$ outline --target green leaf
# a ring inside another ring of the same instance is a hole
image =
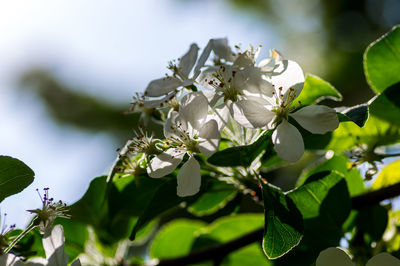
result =
[[[238,194],[234,186],[225,182],[217,181],[212,184],[210,188],[208,188],[206,192],[200,196],[198,200],[189,206],[189,211],[199,216],[212,214],[222,208]]]
[[[303,184],[308,181],[310,177],[318,173],[325,171],[337,171],[341,173],[344,177],[347,183],[348,188],[351,196],[355,196],[365,192],[365,188],[363,179],[359,171],[355,168],[351,168],[350,163],[347,157],[342,155],[335,155],[331,158],[323,161],[316,165],[314,165],[310,168],[304,170],[299,180],[297,185],[299,186]]]
[[[225,243],[240,237],[263,227],[264,220],[264,216],[260,214],[251,213],[253,214],[240,214],[233,216],[226,216],[218,219],[207,227],[203,228],[199,231],[199,235],[193,245],[191,250],[196,250],[208,247],[208,246],[220,243]],[[258,242],[234,252],[229,254],[223,261],[222,265],[272,265],[265,257]]]
[[[319,102],[323,100],[328,99],[336,101],[342,101],[342,96],[331,84],[316,76],[308,74],[306,77],[303,88],[300,94],[296,99],[296,104],[299,100],[302,106],[307,105],[311,105]]]
[[[398,127],[400,126],[400,83],[396,83],[388,88],[381,94],[377,96],[371,101],[370,106],[370,113],[375,116],[388,122],[389,122]]]
[[[352,148],[358,145],[363,144],[379,146],[393,144],[400,142],[400,127],[392,124],[386,121],[371,114],[363,129],[354,124],[349,122],[341,123],[338,128],[332,133],[332,137],[329,143],[325,148],[336,151],[344,151]]]
[[[369,235],[371,241],[376,241],[380,240],[383,234],[386,229],[388,222],[388,210],[382,206],[378,205],[371,205],[373,206],[368,206],[359,210],[356,218],[356,222],[358,230],[368,235]]]
[[[342,122],[351,121],[353,122],[360,127],[363,127],[368,119],[369,113],[368,111],[369,109],[367,104],[361,104],[363,105],[358,105],[347,109],[341,113],[338,113],[339,121]]]
[[[263,190],[263,195],[265,214],[265,226],[263,242],[263,249],[266,256],[270,259],[275,259],[280,257],[289,252],[293,248],[299,244],[303,236],[303,220],[301,214],[292,200],[288,197],[279,189],[266,184],[262,184]]]
[[[307,183],[288,193],[288,195],[294,202],[302,214],[304,219],[314,218],[319,216],[320,212],[320,207],[323,202],[332,188],[336,186],[339,182],[344,182],[345,188],[347,193],[347,187],[343,175],[336,171],[329,173],[322,177],[318,177],[315,181],[311,176],[307,178],[313,180],[313,181]],[[341,208],[337,208],[337,212],[342,212],[342,208],[345,213],[350,212],[350,204],[346,200],[343,205],[338,205],[342,207]],[[333,212],[331,215],[334,220],[344,215],[335,216]],[[343,195],[342,198],[347,198],[349,201],[349,195]]]
[[[200,236],[206,236],[215,240],[221,243],[227,242],[242,236],[243,235],[249,233],[263,227],[264,219],[262,214],[250,213],[248,214],[240,214],[232,216],[227,216],[220,218],[215,221],[208,227],[201,232]]]
[[[85,252],[85,246],[88,236],[88,231],[87,226],[77,221],[63,218],[57,218],[53,224],[60,224],[63,226],[65,239],[65,251],[69,257],[69,262],[72,262],[80,254]]]
[[[152,193],[151,198],[147,201],[143,201],[140,203],[144,208],[131,232],[130,239],[134,241],[137,231],[148,223],[153,219],[159,215],[183,202],[192,202],[198,198],[202,194],[200,193],[190,197],[181,197],[177,196],[176,191],[176,178],[164,177],[162,180],[163,183],[155,189],[154,193]],[[205,187],[204,183],[206,178],[202,177],[202,187]]]
[[[207,224],[201,221],[193,220],[182,219],[178,219],[163,226],[153,241],[150,248],[150,256],[154,258],[164,259],[168,258],[172,258],[182,256],[187,254],[191,251],[191,247],[196,237],[196,232],[207,225]]]
[[[7,197],[19,193],[32,183],[34,179],[34,173],[26,164],[19,160],[8,156],[0,156],[0,203]]]
[[[74,220],[81,222],[85,224],[91,225],[95,228],[101,228],[101,220],[107,213],[108,209],[106,193],[107,184],[106,181],[107,176],[102,176],[94,179],[91,182],[88,189],[83,197],[77,202],[70,206],[70,212],[74,218]]]
[[[304,221],[304,236],[300,244],[289,253],[278,261],[278,265],[310,265],[314,263],[320,251],[329,247],[338,246],[341,238],[343,237],[342,225],[346,220],[349,215],[351,207],[351,202],[346,183],[342,175],[337,172],[320,172],[315,175],[310,176],[305,184],[287,194],[294,202],[302,214]]]
[[[386,165],[381,171],[378,176],[373,183],[371,187],[374,191],[375,190],[388,186],[395,184],[399,182],[400,182],[400,160],[396,160]]]
[[[372,89],[379,93],[383,91],[390,86],[400,81],[400,26],[395,26],[390,31],[374,42],[369,45],[364,54],[364,71],[368,82]]]
[[[258,155],[265,150],[272,150],[272,145],[271,136],[273,132],[271,129],[261,136],[253,143],[249,145],[231,147],[215,153],[210,157],[209,157],[207,161],[212,164],[219,166],[242,166],[247,167],[251,165],[251,164]]]

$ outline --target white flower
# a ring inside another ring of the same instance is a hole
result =
[[[65,240],[63,228],[61,225],[57,225],[50,229],[47,230],[42,240],[43,247],[46,255],[46,259],[42,258],[34,258],[26,262],[22,261],[16,256],[12,254],[7,254],[0,257],[0,265],[11,266],[66,266],[68,263],[68,256],[64,250],[64,246]],[[80,266],[81,264],[79,259],[76,259],[70,266]]]
[[[345,266],[352,266],[355,264],[351,260],[349,256],[342,250],[333,246],[322,251],[319,255],[316,261],[316,266],[334,266],[338,265]],[[373,257],[367,262],[366,266],[400,266],[400,261],[396,258],[388,253],[379,253]]]
[[[302,137],[297,128],[288,122],[289,115],[293,118],[304,128],[314,134],[323,134],[337,128],[339,124],[338,118],[334,109],[322,105],[306,106],[291,114],[293,108],[292,103],[300,93],[302,89],[304,81],[304,75],[299,65],[293,61],[283,60],[278,63],[278,66],[268,78],[272,85],[270,90],[266,87],[264,88],[267,93],[256,96],[248,96],[243,100],[237,102],[231,106],[234,119],[243,126],[251,128],[258,128],[265,127],[272,128],[276,125],[278,125],[273,133],[272,138],[275,150],[280,157],[287,161],[294,162],[299,160],[304,152],[304,145]],[[272,97],[268,96],[272,93]]]
[[[196,194],[199,191],[201,182],[200,170],[200,166],[193,155],[197,153],[201,153],[207,156],[212,155],[218,148],[220,139],[220,135],[217,122],[208,116],[208,102],[205,96],[199,92],[186,94],[182,99],[178,112],[172,111],[164,126],[164,134],[168,141],[170,148],[155,157],[149,162],[147,170],[150,177],[159,178],[169,174],[175,169],[183,159],[185,154],[189,155],[188,161],[184,163],[177,176],[178,181],[177,194],[182,197]]]

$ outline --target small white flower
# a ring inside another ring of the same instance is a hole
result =
[[[28,210],[28,212],[33,213],[37,215],[33,222],[39,226],[39,230],[41,234],[45,233],[47,229],[51,227],[55,219],[59,217],[71,219],[71,215],[68,214],[69,209],[68,209],[67,205],[60,200],[56,201],[52,198],[49,197],[49,188],[44,188],[44,193],[42,198],[37,188],[37,191],[42,202],[42,209]]]
[[[217,122],[208,116],[208,102],[205,96],[199,92],[186,94],[182,99],[178,112],[172,111],[164,126],[164,134],[168,141],[170,148],[153,158],[149,163],[147,169],[149,176],[155,178],[160,178],[173,172],[182,160],[185,154],[189,154],[189,160],[184,163],[177,176],[178,181],[177,194],[182,197],[196,194],[199,191],[201,182],[200,170],[200,166],[193,155],[197,153],[201,153],[207,156],[212,155],[218,148],[220,140],[220,135]]]
[[[64,250],[64,246],[65,240],[63,228],[60,224],[48,229],[43,237],[42,242],[44,250],[47,258],[34,258],[25,262],[20,259],[16,256],[12,254],[7,254],[0,257],[0,265],[11,266],[64,266],[68,265],[68,256]],[[71,263],[71,266],[80,266],[81,264],[79,259],[77,259]]]
[[[337,128],[339,124],[338,118],[334,109],[322,105],[306,106],[291,114],[293,108],[292,104],[300,93],[302,89],[304,81],[304,75],[299,65],[292,61],[284,60],[279,62],[277,67],[268,79],[273,86],[271,92],[266,88],[267,94],[257,96],[248,96],[243,100],[237,102],[231,106],[234,119],[240,124],[246,127],[253,128],[258,128],[265,127],[272,128],[276,125],[278,125],[273,133],[272,139],[277,155],[287,161],[294,162],[299,160],[304,152],[304,145],[302,137],[297,128],[288,122],[289,115],[293,118],[304,128],[314,134],[323,134]],[[272,97],[268,96],[272,93]]]

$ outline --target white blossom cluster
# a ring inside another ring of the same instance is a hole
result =
[[[258,60],[260,48],[241,51],[238,46],[233,49],[228,45],[227,39],[211,39],[199,56],[199,47],[195,44],[191,45],[188,52],[176,61],[170,62],[168,68],[172,73],[150,82],[143,95],[136,96],[132,105],[132,112],[141,112],[143,116],[152,114],[155,109],[166,115],[163,123],[165,140],[155,139],[142,132],[128,142],[121,152],[121,158],[135,170],[145,169],[150,177],[159,178],[172,173],[184,159],[185,160],[177,176],[177,194],[182,197],[196,194],[200,189],[201,180],[200,165],[194,156],[199,154],[210,156],[218,150],[221,136],[229,139],[235,144],[249,144],[265,130],[273,130],[272,141],[277,155],[288,162],[297,162],[305,151],[302,136],[297,128],[288,121],[290,116],[305,129],[314,134],[323,134],[337,128],[339,123],[335,110],[321,105],[315,105],[299,108],[296,99],[302,90],[304,79],[303,71],[296,62],[284,59],[277,50],[271,50],[269,58]],[[250,132],[245,137],[243,132]]]

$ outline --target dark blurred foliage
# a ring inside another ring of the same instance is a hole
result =
[[[363,71],[362,59],[363,53],[368,44],[375,40],[395,25],[400,23],[400,1],[394,0],[337,0],[333,1],[329,0],[298,1],[294,0],[285,1],[271,0],[226,0],[239,10],[253,14],[264,19],[282,32],[282,36],[291,36],[292,48],[296,47],[296,39],[313,38],[312,35],[319,35],[323,37],[325,46],[322,53],[317,56],[323,57],[323,62],[325,62],[326,72],[323,78],[333,84],[344,96],[343,105],[352,105],[364,102],[370,99],[373,94],[366,82]],[[311,16],[319,19],[318,23],[323,27],[312,27],[308,30],[302,31],[293,26],[293,21],[309,20]],[[297,8],[303,17],[298,18],[299,14],[295,14]],[[295,11],[290,13],[286,11]]]
[[[85,93],[81,90],[72,89],[65,85],[49,72],[42,70],[34,70],[24,74],[21,78],[22,87],[37,94],[43,102],[49,111],[52,117],[59,123],[74,126],[81,130],[96,132],[104,132],[116,138],[119,143],[123,143],[133,136],[133,129],[137,129],[140,114],[136,113],[127,115],[125,112],[129,107],[129,103],[119,105],[113,104],[107,101]],[[150,123],[148,126],[149,132],[153,131],[160,132],[160,126]]]

